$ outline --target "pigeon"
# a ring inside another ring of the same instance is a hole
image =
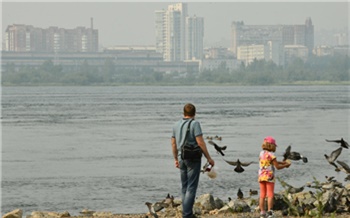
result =
[[[157,215],[152,203],[148,202],[144,203],[146,204],[148,208],[151,215],[153,215],[154,218],[158,218],[158,215]]]
[[[327,160],[329,163],[330,164],[336,167],[337,170],[338,168],[338,167],[334,162],[335,160],[336,162],[336,160],[341,153],[342,149],[342,147],[339,147],[339,148],[333,151],[330,155],[331,156],[329,156],[325,154],[324,155]]]
[[[286,191],[291,194],[299,193],[300,192],[304,190],[304,185],[298,188],[292,186],[284,181],[280,180],[282,181],[280,181],[283,187],[284,186],[286,187]]]
[[[219,146],[215,143],[213,141],[209,140],[208,143],[212,145],[213,145],[217,152],[221,154],[222,156],[226,155],[221,151],[226,150],[227,146],[223,146],[221,147]]]
[[[290,186],[290,187],[287,188],[288,193],[294,194],[297,193],[302,192],[304,190],[304,186],[302,186],[298,188]]]
[[[345,162],[337,160],[336,162],[340,165],[341,165],[342,168],[339,170],[343,170],[346,174],[350,174],[350,168]]]
[[[287,160],[288,158],[291,154],[291,145],[289,145],[286,149],[283,155],[284,159],[283,157],[283,161]]]
[[[300,154],[299,152],[292,152],[291,149],[291,145],[289,145],[286,150],[283,156],[284,157],[284,161],[288,159],[298,161],[298,160],[302,160],[305,163],[309,162],[308,161],[308,159]]]
[[[84,215],[87,216],[91,216],[97,211],[87,210],[89,209],[84,209],[79,213]]]
[[[211,136],[207,136],[206,139],[211,140],[213,140],[213,137]]]
[[[340,143],[341,147],[343,147],[347,149],[349,149],[349,144],[345,141],[344,140],[342,137],[340,140],[328,140],[326,139],[327,142],[331,142]]]
[[[258,191],[257,190],[253,190],[251,188],[249,192],[250,196],[255,195],[259,194],[258,193]]]
[[[170,196],[169,192],[168,194],[164,200],[162,202],[168,205],[169,205],[173,206],[174,204],[174,196]]]
[[[220,137],[216,135],[215,138],[217,140],[221,141],[222,139],[221,135]]]
[[[325,177],[328,182],[337,181],[333,178],[336,178],[333,176],[329,177],[326,175]]]
[[[253,161],[249,162],[245,163],[247,162],[240,162],[240,161],[238,158],[237,161],[228,161],[224,159],[224,161],[231,165],[236,166],[234,170],[234,171],[238,173],[241,173],[245,170],[241,167],[244,166],[249,166],[252,162],[253,164]]]
[[[243,199],[243,193],[239,187],[237,194],[238,199]]]

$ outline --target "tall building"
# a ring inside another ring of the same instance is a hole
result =
[[[203,52],[204,48],[203,47],[204,27],[204,20],[202,17],[198,17],[194,16],[195,17],[187,17],[186,20],[186,47],[185,51],[186,53],[186,57],[185,55],[186,60],[194,60],[192,59],[201,60],[203,57]]]
[[[204,33],[203,29],[204,23],[203,18],[197,17],[188,17],[188,13],[187,4],[183,3],[170,4],[166,10],[159,10],[155,11],[155,29],[156,51],[163,54],[163,61],[173,61],[171,62],[197,59],[201,59],[203,55],[203,41]]]
[[[312,24],[311,18],[307,18],[304,25],[245,25],[243,21],[232,22],[231,26],[232,36],[231,49],[234,55],[237,56],[237,48],[242,45],[265,44],[269,41],[280,43],[283,48],[286,45],[302,45],[307,47],[309,54],[311,54],[314,46],[314,28]]]
[[[182,34],[184,31],[181,24],[181,12],[172,10],[168,10],[165,12],[164,23],[164,34],[163,51],[164,61],[180,61],[184,60],[184,56],[183,41]]]
[[[5,44],[4,51],[29,52],[98,52],[98,30],[93,29],[93,21],[91,17],[91,28],[79,27],[72,29],[67,29],[56,27],[50,27],[45,29],[33,27],[34,26],[28,25],[16,24],[8,26],[5,33]]]
[[[156,11],[155,12],[155,37],[156,43],[155,41],[156,52],[161,53],[163,53],[164,33],[164,22],[165,10],[158,10]]]

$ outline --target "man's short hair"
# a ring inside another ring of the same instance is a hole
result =
[[[194,105],[190,103],[187,103],[184,107],[184,116],[195,116],[196,112],[196,109]]]

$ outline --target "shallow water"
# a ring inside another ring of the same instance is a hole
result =
[[[162,199],[169,193],[179,199],[180,193],[179,171],[174,167],[170,143],[171,130],[174,123],[181,118],[183,105],[188,102],[194,103],[198,109],[196,119],[200,121],[205,137],[219,135],[224,139],[217,144],[228,146],[225,158],[229,160],[257,161],[261,143],[266,134],[274,136],[278,144],[276,154],[281,160],[284,149],[292,143],[292,150],[298,151],[308,157],[309,163],[296,162],[288,169],[277,171],[277,175],[293,186],[300,186],[316,178],[323,181],[325,175],[334,176],[340,181],[344,180],[345,174],[335,172],[333,167],[326,162],[323,154],[329,154],[340,145],[333,143],[325,142],[325,139],[343,139],[350,141],[349,121],[350,115],[349,86],[285,86],[263,87],[214,87],[2,87],[2,214],[17,208],[23,209],[26,215],[35,210],[60,211],[68,210],[73,215],[85,208],[116,213],[140,213],[147,212],[146,201],[154,202]],[[257,178],[257,164],[246,167],[244,173],[238,174],[215,152],[212,146],[208,144],[209,151],[216,162],[218,177],[213,181],[205,175],[201,177],[197,195],[208,193],[225,200],[229,197],[235,198],[239,187],[247,196],[250,189],[258,189]],[[349,150],[344,149],[339,159],[349,163]],[[276,191],[282,190],[281,185],[277,182]]]

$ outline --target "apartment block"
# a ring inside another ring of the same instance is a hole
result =
[[[50,27],[45,29],[41,28],[34,27],[30,25],[17,24],[9,25],[6,30],[5,35],[5,44],[4,49],[5,51],[26,52],[98,52],[98,30],[93,29],[93,22],[91,18],[91,28],[79,27],[73,29],[67,29],[56,27]]]
[[[232,22],[231,27],[232,40],[231,43],[231,50],[236,58],[238,54],[238,47],[243,46],[256,44],[259,45],[265,44],[269,41],[280,43],[283,48],[286,45],[300,45],[308,47],[308,55],[312,54],[312,52],[314,45],[314,28],[312,23],[311,18],[307,18],[304,25],[245,25],[243,21],[236,21]]]
[[[256,60],[260,60],[265,59],[266,51],[266,46],[262,44],[258,45],[243,45],[238,47],[237,50],[237,60],[238,60],[246,64],[247,65],[251,63],[256,59]]]

